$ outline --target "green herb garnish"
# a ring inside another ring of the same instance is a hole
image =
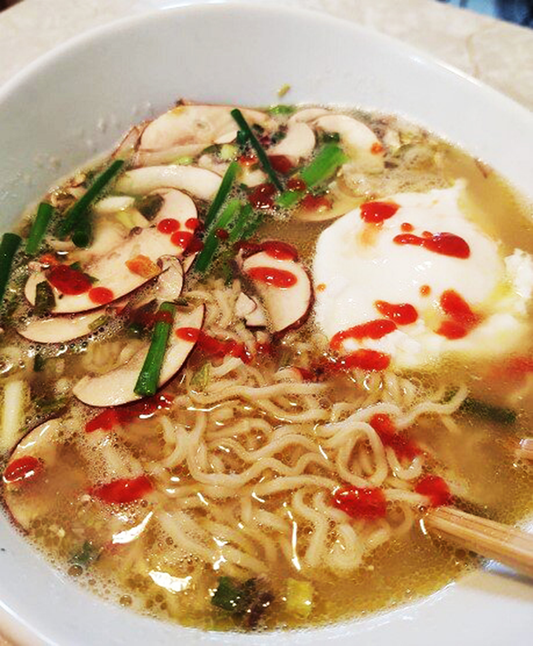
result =
[[[154,329],[152,333],[151,342],[150,346],[136,383],[134,390],[135,393],[142,396],[153,396],[156,392],[158,388],[160,374],[166,351],[168,341],[172,327],[176,307],[173,303],[167,302],[163,302],[159,308]]]
[[[33,256],[38,252],[47,229],[54,212],[53,206],[45,202],[39,204],[36,216],[32,224],[29,236],[26,245],[25,250],[28,255]]]
[[[34,313],[38,316],[43,316],[49,314],[54,307],[56,302],[54,294],[51,286],[47,281],[43,281],[37,284],[35,298]]]
[[[261,165],[275,187],[280,193],[283,189],[283,186],[272,166],[265,151],[261,145],[239,109],[236,108],[231,111],[231,115],[238,125],[241,132],[245,135],[247,140],[255,151]]]
[[[155,218],[161,208],[163,204],[164,200],[163,196],[156,194],[148,195],[138,200],[135,205],[138,211],[149,221]]]
[[[3,302],[5,291],[10,275],[14,257],[21,243],[21,237],[13,233],[4,233],[0,245],[0,302]]]

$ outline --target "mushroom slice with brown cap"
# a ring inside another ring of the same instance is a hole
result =
[[[45,319],[37,319],[32,321],[26,326],[18,328],[17,331],[21,336],[31,341],[47,344],[52,343],[64,343],[91,334],[94,330],[94,325],[97,320],[104,316],[105,309],[101,309],[79,315],[50,317]]]
[[[282,155],[288,157],[295,163],[299,162],[301,159],[309,157],[313,151],[316,143],[314,133],[311,127],[305,123],[301,122],[293,122],[288,125],[286,137],[268,150],[269,155]]]
[[[28,530],[32,521],[42,515],[51,505],[50,499],[42,493],[43,480],[46,481],[46,470],[55,463],[59,440],[63,427],[61,419],[52,419],[40,425],[24,436],[17,445],[10,457],[3,474],[4,498],[9,511],[14,519],[23,529]]]
[[[173,188],[183,190],[192,195],[204,200],[212,200],[221,183],[221,177],[213,172],[196,166],[168,165],[162,166],[160,165],[134,169],[126,172],[118,180],[115,187],[118,192],[130,195],[143,195],[160,188]]]
[[[260,251],[243,260],[242,258],[238,261],[242,272],[251,280],[265,308],[272,326],[272,330],[277,333],[302,325],[309,313],[313,302],[313,293],[310,278],[306,270],[298,260],[275,258],[264,251]]]
[[[238,128],[231,115],[232,106],[212,105],[192,105],[182,105],[174,108],[152,121],[144,130],[141,137],[136,162],[136,166],[145,166],[170,162],[182,156],[196,155],[211,144],[228,143],[236,138]],[[277,127],[276,122],[263,112],[247,109],[240,109],[250,126],[256,124],[271,131]]]
[[[146,229],[132,231],[124,243],[107,254],[84,266],[82,271],[89,275],[94,282],[92,287],[82,293],[74,295],[62,294],[54,287],[55,304],[49,311],[53,314],[64,314],[81,312],[95,309],[103,304],[95,302],[91,295],[96,287],[103,287],[109,290],[110,302],[117,300],[136,290],[161,272],[155,263],[164,255],[176,255],[184,250],[170,241],[172,237],[159,232],[154,226]],[[47,273],[41,272],[31,275],[25,286],[25,296],[33,306],[35,302],[37,284],[46,280],[54,268]],[[131,263],[141,257],[154,271],[149,273],[136,271]]]
[[[102,407],[119,406],[142,398],[134,392],[136,381],[149,349],[150,344],[148,340],[131,358],[122,365],[102,375],[84,377],[73,387],[73,393],[79,400],[88,405]],[[189,312],[180,311],[176,314],[167,347],[159,379],[159,388],[177,374],[193,349],[196,342],[194,335],[190,335],[186,338],[177,337],[177,329],[184,328],[200,330],[203,324],[205,308],[202,304]]]
[[[317,118],[314,124],[318,129],[331,133],[339,133],[341,144],[350,155],[354,157],[354,162],[359,167],[370,172],[378,172],[383,170],[384,164],[383,148],[379,140],[371,129],[363,123],[352,117],[345,115],[330,115]]]
[[[98,319],[105,318],[106,313],[111,313],[115,310],[119,311],[129,303],[129,297],[114,302],[112,306],[85,313],[65,316],[60,315],[31,321],[28,325],[18,328],[17,332],[26,339],[40,343],[62,343],[83,337],[94,332],[94,325]],[[164,256],[158,260],[161,271],[155,284],[155,289],[145,297],[141,298],[140,302],[135,302],[134,307],[141,307],[155,298],[160,301],[172,301],[179,298],[183,287],[184,273],[180,260],[174,256]]]

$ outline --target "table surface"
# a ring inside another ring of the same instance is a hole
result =
[[[533,31],[430,0],[277,0],[277,4],[298,6],[326,13],[368,26],[416,46],[449,64],[483,81],[533,110]],[[84,31],[120,18],[162,8],[194,3],[195,0],[27,0],[0,14],[0,85],[6,81],[31,62],[60,43]],[[0,646],[10,646],[8,642],[0,636]],[[261,0],[273,4],[276,0]],[[254,0],[235,0],[243,3]]]

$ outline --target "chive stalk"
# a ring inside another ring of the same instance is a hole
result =
[[[26,245],[25,250],[28,255],[33,256],[38,252],[47,229],[54,212],[53,206],[45,202],[39,204],[36,216],[32,224],[29,236]]]
[[[221,183],[213,201],[210,206],[205,218],[204,224],[207,229],[209,227],[216,217],[233,186],[239,167],[238,162],[231,162],[228,167],[222,179]]]
[[[156,323],[152,334],[150,346],[133,391],[140,396],[152,396],[156,393],[159,383],[159,378],[167,346],[173,323],[176,308],[174,304],[169,302],[163,302],[158,311],[160,318]]]
[[[272,166],[265,151],[256,137],[239,109],[236,108],[231,111],[231,115],[238,125],[240,129],[244,134],[246,138],[254,149],[261,164],[264,170],[269,177],[271,181],[278,191],[283,191],[283,186]]]
[[[509,408],[492,405],[474,398],[468,397],[463,400],[459,410],[460,412],[492,422],[504,425],[511,425],[515,423],[517,418],[516,412]]]
[[[110,183],[122,169],[125,163],[124,160],[115,160],[108,168],[99,175],[81,198],[75,202],[68,212],[61,224],[58,231],[58,237],[62,239],[66,238],[76,227],[79,220],[88,218],[88,210],[93,202],[97,199]]]
[[[344,153],[340,147],[334,144],[327,144],[324,147],[313,161],[305,168],[301,171],[300,176],[308,188],[312,188],[327,179],[337,171],[340,166],[349,160],[349,157]]]
[[[222,229],[227,229],[237,216],[241,208],[241,202],[237,199],[233,199],[228,204],[211,227],[204,241],[204,246],[197,258],[195,264],[196,271],[204,272],[211,262],[219,246],[220,242],[216,234],[217,230]]]
[[[290,208],[299,202],[305,195],[304,191],[288,190],[279,195],[275,201],[277,205],[283,208]]]
[[[3,234],[0,246],[0,302],[3,302],[5,291],[10,275],[14,257],[21,243],[21,237],[16,234],[8,232]]]
[[[92,228],[90,220],[88,217],[83,217],[78,220],[72,232],[71,238],[76,247],[81,248],[85,248],[89,247],[92,239]]]
[[[229,234],[228,242],[233,243],[237,242],[243,238],[245,232],[253,220],[255,220],[253,209],[249,203],[246,203],[241,209],[237,219]]]

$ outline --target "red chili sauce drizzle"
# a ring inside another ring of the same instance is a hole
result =
[[[324,195],[318,195],[308,194],[302,199],[300,203],[300,207],[305,210],[315,212],[321,212],[329,210],[332,208],[332,204],[331,200]]]
[[[440,300],[440,305],[443,311],[449,318],[442,322],[436,333],[451,340],[463,338],[481,321],[481,316],[474,312],[472,310],[468,304],[458,293],[453,290],[447,290],[442,293]]]
[[[394,237],[393,241],[397,244],[419,246],[438,254],[463,259],[467,259],[470,255],[470,248],[467,242],[462,238],[454,234],[445,232],[434,234],[425,231],[426,236],[422,237],[409,233],[400,234]]]
[[[387,369],[390,364],[391,357],[387,354],[368,349],[360,349],[350,354],[336,359],[330,359],[325,366],[321,366],[327,371],[343,371],[355,369],[359,369],[369,371],[381,371]]]
[[[282,174],[286,174],[290,172],[294,167],[291,161],[288,156],[282,155],[269,155],[268,158],[274,170]]]
[[[376,520],[385,517],[387,504],[385,496],[381,489],[372,487],[362,488],[351,486],[336,491],[332,497],[332,505],[344,512],[352,518],[357,519]]]
[[[453,497],[447,484],[443,478],[433,475],[427,475],[419,479],[415,487],[415,492],[428,497],[431,506],[436,507],[451,504]]]
[[[157,224],[157,230],[164,234],[171,234],[180,229],[180,222],[173,218],[166,218],[162,220]]]
[[[114,300],[114,296],[113,291],[105,287],[95,287],[90,289],[88,295],[90,300],[94,303],[99,305],[103,305],[108,303]]]
[[[369,423],[379,436],[384,446],[392,448],[396,454],[398,458],[405,458],[411,460],[421,453],[414,441],[407,438],[404,433],[399,433],[396,428],[393,421],[389,415],[383,414],[376,414],[371,417]]]
[[[246,363],[250,362],[252,358],[244,344],[231,339],[223,340],[217,339],[205,333],[197,328],[184,327],[177,329],[175,333],[178,338],[191,342],[196,342],[198,349],[209,356],[218,357],[232,356],[240,358]]]
[[[379,224],[395,215],[400,207],[399,205],[393,202],[389,202],[371,201],[373,202],[368,202],[361,205],[360,210],[361,219],[368,223]]]
[[[170,239],[172,244],[176,246],[181,247],[185,250],[189,245],[193,238],[193,234],[189,231],[177,231],[172,234]]]
[[[106,431],[110,431],[117,426],[130,423],[136,420],[142,420],[149,419],[154,416],[158,411],[167,410],[171,407],[174,397],[168,394],[160,394],[129,405],[117,407],[108,408],[85,424],[85,432],[90,433],[99,430]]]
[[[416,308],[410,304],[406,303],[396,304],[389,303],[385,301],[377,300],[374,305],[380,314],[393,321],[398,325],[407,325],[415,322],[418,318],[418,314]]]
[[[277,191],[274,185],[270,183],[265,183],[257,186],[248,196],[248,200],[253,207],[257,209],[269,209],[274,207],[274,196]]]
[[[253,280],[263,283],[269,286],[281,289],[287,289],[294,286],[297,282],[297,276],[293,273],[287,270],[270,267],[253,267],[246,271],[247,275]]]
[[[192,231],[194,231],[199,228],[201,228],[201,221],[197,218],[190,218],[186,220],[185,224],[186,228]]]
[[[13,484],[34,479],[43,469],[43,464],[35,457],[28,455],[12,461],[7,465],[3,475],[3,480],[5,484]]]
[[[118,479],[109,483],[89,489],[89,494],[109,504],[123,504],[133,502],[142,498],[153,490],[153,485],[147,476],[143,475],[136,478],[128,479]]]
[[[261,250],[271,257],[280,260],[292,260],[296,261],[298,258],[298,252],[295,247],[287,243],[281,241],[272,241],[266,241],[258,244],[258,251]]]
[[[361,324],[335,334],[330,341],[330,346],[333,350],[337,350],[341,349],[343,343],[346,339],[353,338],[359,340],[367,338],[377,340],[395,331],[397,327],[393,321],[385,319],[377,319],[367,323]]]
[[[88,291],[91,287],[91,280],[83,273],[66,265],[58,265],[51,268],[47,273],[47,280],[52,286],[64,295],[79,295]]]

